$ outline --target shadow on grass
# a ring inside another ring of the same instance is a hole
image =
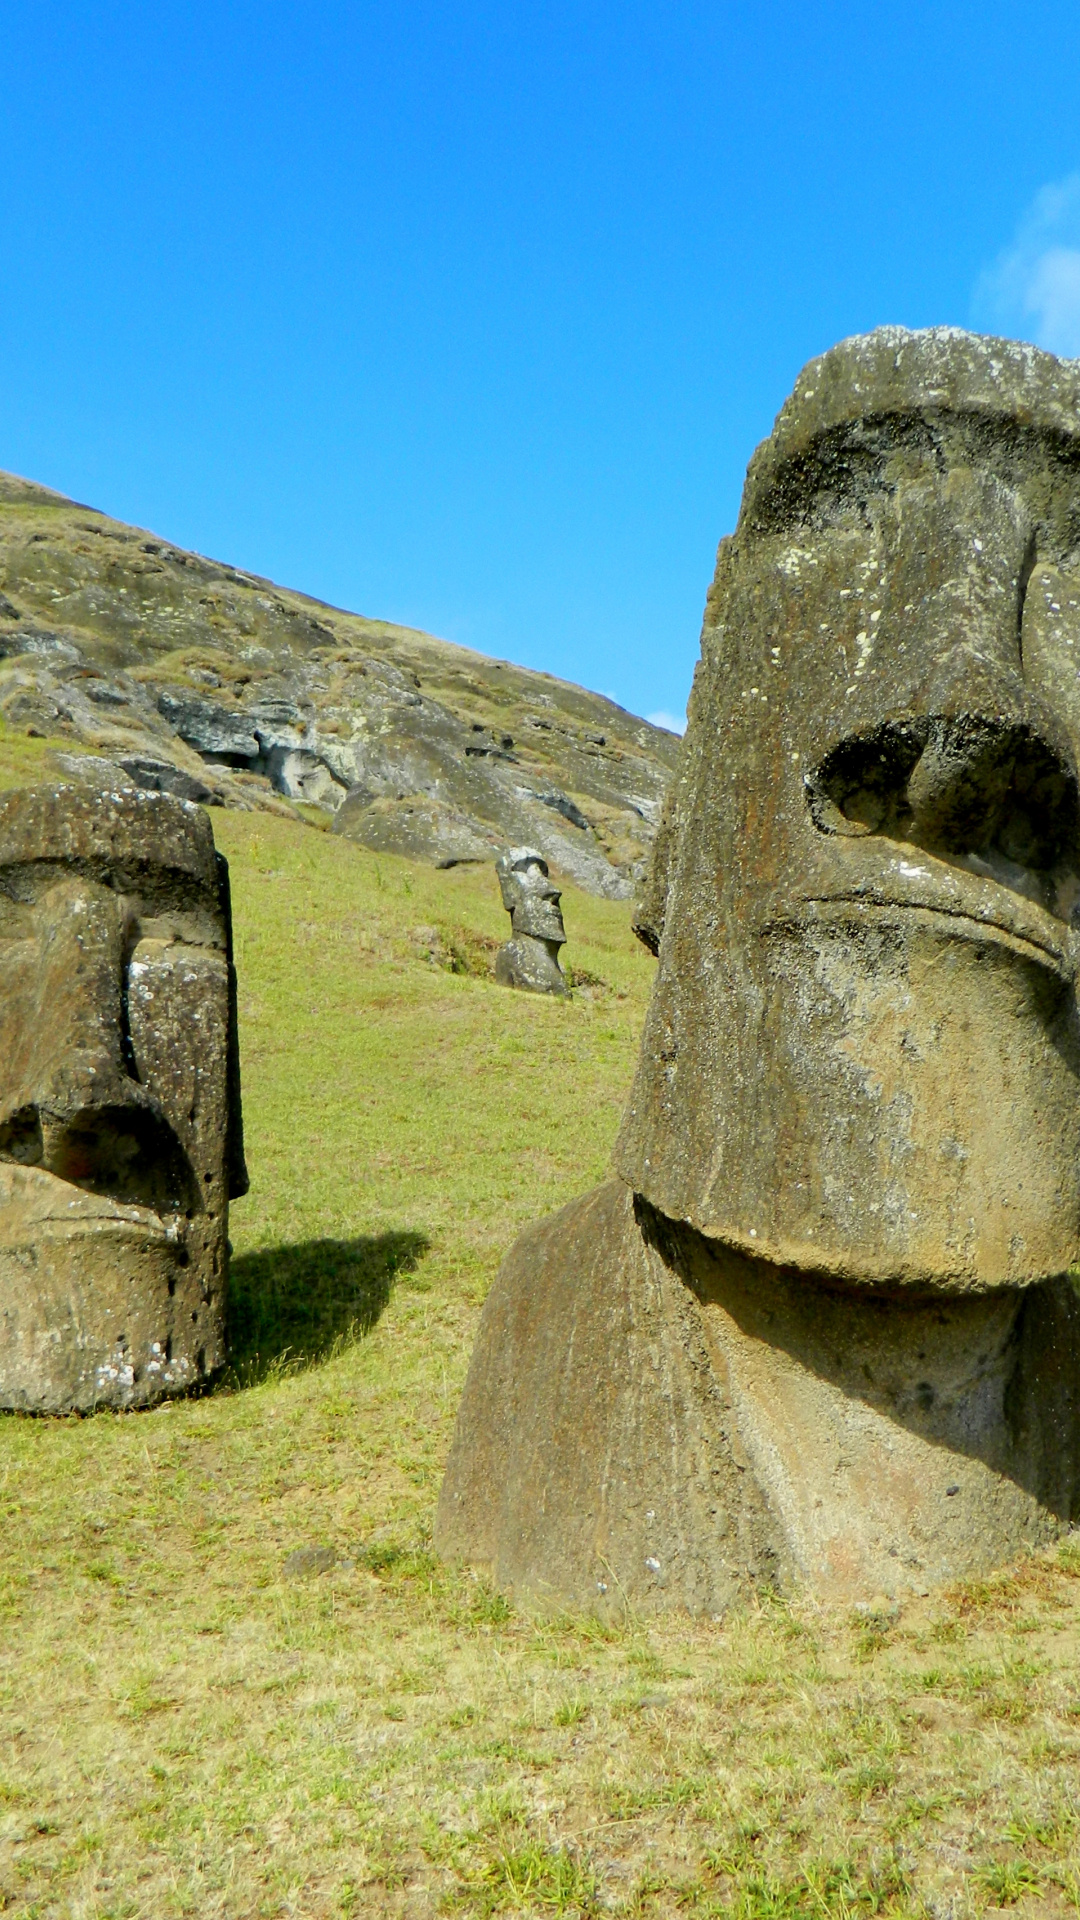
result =
[[[229,1363],[221,1384],[242,1387],[323,1361],[372,1329],[388,1303],[397,1276],[414,1270],[431,1243],[417,1231],[400,1231],[349,1240],[322,1239],[240,1255],[231,1261],[229,1285]]]

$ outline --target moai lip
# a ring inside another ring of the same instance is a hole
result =
[[[147,1405],[207,1379],[224,1361],[228,1201],[245,1191],[227,867],[203,812],[170,796],[129,791],[99,794],[62,786],[0,795],[0,1406],[49,1413]]]
[[[489,1567],[502,1584],[546,1602],[719,1610],[766,1585],[787,1583],[847,1603],[982,1572],[1080,1517],[1080,1308],[1066,1273],[1080,1258],[1080,804],[1080,366],[1007,341],[888,328],[842,344],[809,365],[750,465],[736,533],[719,544],[685,739],[634,925],[659,965],[611,1180],[517,1242],[486,1304],[438,1514],[439,1550]]]

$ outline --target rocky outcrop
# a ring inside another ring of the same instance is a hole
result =
[[[372,848],[446,864],[491,859],[508,843],[535,845],[563,875],[597,895],[629,896],[645,867],[678,746],[676,737],[569,683],[486,658],[412,630],[348,614],[169,544],[13,476],[0,475],[0,722],[103,754],[131,785],[213,804],[247,807],[311,806],[333,815],[333,829]]]

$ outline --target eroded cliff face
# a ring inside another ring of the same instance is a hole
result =
[[[629,897],[647,861],[679,740],[577,686],[479,655],[413,630],[339,611],[260,578],[183,550],[16,476],[0,475],[0,720],[12,728],[71,739],[73,750],[92,748],[135,785],[213,804],[250,808],[307,803],[332,815],[334,829],[372,848],[446,864],[491,858],[507,842],[537,845],[556,869],[592,893]]]

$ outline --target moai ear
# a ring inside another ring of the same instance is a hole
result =
[[[664,928],[671,860],[678,843],[679,827],[676,804],[676,782],[668,790],[646,874],[632,913],[631,926],[634,933],[654,956],[658,955]]]
[[[701,636],[701,656],[696,666],[687,709],[688,725],[675,773],[667,789],[651,857],[631,917],[631,929],[655,957],[658,953],[665,928],[667,901],[681,839],[687,801],[693,785],[691,771],[695,747],[695,710],[702,699],[709,708],[705,682],[723,651],[724,633],[721,616],[733,548],[732,538],[726,535],[719,543],[715,573],[707,597]]]
[[[250,1184],[244,1152],[238,1030],[237,985],[233,954],[231,911],[231,894],[228,861],[217,851],[218,897],[225,935],[228,982],[227,1088],[227,1121],[226,1172],[229,1199],[238,1199],[248,1192]]]
[[[664,931],[668,896],[681,840],[684,812],[692,783],[690,777],[694,703],[693,689],[688,706],[689,726],[676,769],[665,796],[660,821],[646,872],[631,917],[631,929],[654,956],[658,955]],[[702,669],[700,661],[694,675],[694,690],[698,685]]]

